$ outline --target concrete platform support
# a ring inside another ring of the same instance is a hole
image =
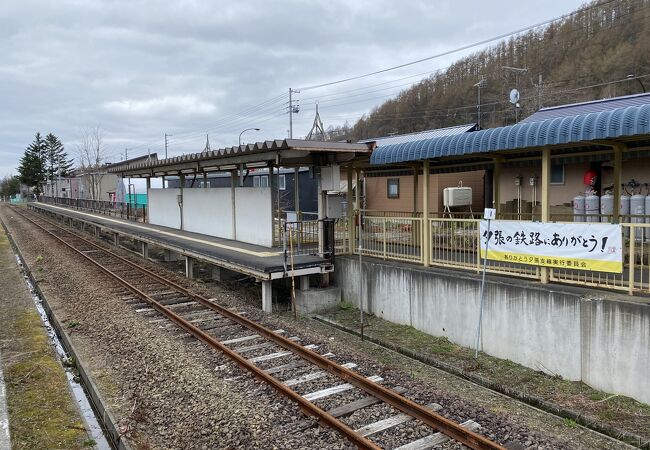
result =
[[[299,289],[302,290],[308,290],[310,286],[310,284],[309,275],[299,276]]]
[[[178,258],[179,255],[171,250],[165,249],[164,252],[164,261],[167,262],[171,262],[178,261],[179,257]]]
[[[303,290],[296,291],[296,307],[299,314],[304,315],[309,315],[337,308],[339,307],[341,300],[341,287],[331,286],[326,288]]]
[[[95,227],[94,229],[94,233],[96,238],[100,238],[101,231],[100,227]]]
[[[185,256],[185,267],[186,277],[190,279],[194,279],[194,261],[191,257],[187,256]]]
[[[272,313],[272,284],[271,280],[262,281],[262,310],[266,313]]]
[[[211,278],[216,281],[236,281],[237,279],[242,277],[242,274],[234,271],[217,266],[213,264],[211,271]]]
[[[149,252],[148,243],[144,242],[141,242],[141,252],[143,259],[147,260],[149,257]]]
[[[120,243],[120,238],[119,234],[115,233],[114,236],[114,245],[117,247],[119,247]]]

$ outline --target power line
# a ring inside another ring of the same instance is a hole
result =
[[[369,118],[389,119],[394,118],[418,118],[438,113],[438,116],[446,116],[449,112],[453,112],[468,109],[475,109],[477,104],[468,105],[449,108],[429,109],[419,109],[413,110],[403,113],[379,113],[371,114]],[[650,77],[650,74],[639,75],[639,76],[623,78],[574,88],[555,91],[547,91],[544,97],[556,97],[563,94],[615,84],[621,83],[637,79],[642,79]],[[509,99],[481,102],[481,107],[492,106],[509,103]],[[337,117],[345,119],[355,119],[343,114],[338,115],[331,115],[328,117]],[[521,100],[535,100],[536,94],[528,96],[522,97]]]
[[[310,90],[360,79],[379,74],[410,66],[466,50],[498,40],[543,26],[547,25],[553,22],[562,20],[577,14],[583,13],[597,7],[601,7],[617,0],[608,0],[603,2],[586,7],[577,11],[572,12],[550,19],[522,28],[470,44],[417,60],[394,66],[372,72],[335,81],[299,88],[299,90],[304,91]]]
[[[447,70],[457,64],[457,61],[448,66],[430,71],[421,72],[417,74],[399,78],[392,80],[347,90],[340,91],[328,94],[303,98],[302,101],[317,100],[321,104],[333,101],[340,98],[348,98],[354,96],[361,96],[367,94],[395,88],[403,86],[408,86],[412,83],[405,83],[376,90],[363,92],[359,94],[349,95],[344,95],[352,92],[363,91],[370,88],[398,82],[407,79],[417,77],[424,75],[429,75]],[[617,15],[617,23],[599,30],[596,34],[609,31],[615,27],[628,24],[620,19],[624,17],[634,15],[643,9],[648,9],[647,5],[645,8],[640,8],[636,10],[631,10],[624,14]],[[585,75],[568,80],[545,82],[546,87],[557,83],[575,81],[578,79],[591,77],[589,75]],[[576,33],[587,27],[587,24],[568,31],[568,33]],[[387,96],[373,97],[373,99],[383,98]],[[321,100],[327,97],[334,97],[326,100]],[[638,34],[644,30],[641,30],[633,34]],[[642,20],[647,17],[641,17]]]

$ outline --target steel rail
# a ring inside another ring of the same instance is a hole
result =
[[[279,380],[270,375],[204,331],[187,321],[177,314],[134,286],[129,282],[83,252],[26,216],[21,214],[26,219],[95,265],[104,273],[117,280],[124,286],[159,312],[171,319],[174,323],[201,341],[225,354],[242,368],[251,372],[259,379],[269,384],[282,394],[297,403],[306,414],[317,417],[319,422],[327,425],[337,430],[361,449],[381,450],[381,448],[368,439],[364,437],[348,426],[286,386]],[[82,237],[46,220],[47,222],[85,242],[123,261],[127,261],[112,252],[93,243]]]
[[[194,299],[198,302],[235,322],[289,350],[315,365],[344,380],[356,387],[394,407],[397,409],[470,448],[477,450],[505,450],[505,448],[481,435],[466,429],[454,422],[406,398],[383,386],[368,380],[363,376],[324,357],[319,354],[275,333],[267,328],[255,322],[214,303],[210,300],[187,289],[100,246],[61,227],[56,224],[51,224],[56,226],[97,248],[109,253],[121,261]],[[258,368],[242,358],[247,364],[245,368],[251,366],[255,369],[248,369],[254,372]],[[325,414],[326,412],[316,407]],[[24,216],[28,220],[32,220]]]

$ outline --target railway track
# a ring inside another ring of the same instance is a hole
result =
[[[94,265],[124,288],[126,294],[123,299],[154,323],[174,325],[213,349],[218,350],[243,369],[274,388],[281,394],[298,404],[304,413],[317,419],[320,424],[331,427],[360,449],[380,449],[381,440],[378,436],[408,422],[429,427],[430,434],[397,447],[403,450],[424,450],[453,439],[472,449],[504,449],[500,445],[477,433],[480,426],[472,421],[459,424],[436,413],[441,407],[435,404],[423,406],[403,396],[406,390],[398,386],[391,389],[381,384],[382,378],[376,375],[367,377],[355,371],[356,365],[351,362],[341,364],[335,361],[335,355],[329,353],[321,354],[315,344],[303,345],[298,337],[286,336],[284,330],[271,330],[233,311],[220,306],[215,300],[201,296],[82,236],[34,213],[26,214],[14,208],[19,215]],[[345,417],[358,411],[381,403],[389,405],[400,413],[354,428],[345,423]],[[323,407],[323,400],[353,390],[362,391],[361,398],[330,408]],[[306,392],[302,387],[326,382],[328,386]],[[302,421],[297,427],[308,426]]]

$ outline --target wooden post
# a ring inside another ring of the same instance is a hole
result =
[[[422,244],[421,253],[423,265],[427,268],[429,266],[430,254],[430,243],[431,231],[429,225],[429,178],[430,164],[428,160],[423,161],[423,208],[422,206],[423,213],[422,238],[421,240]]]
[[[354,218],[355,218],[354,214],[353,183],[353,168],[349,166],[347,168],[347,215],[348,223],[347,230],[348,234],[349,254],[354,254],[355,232],[356,228]]]
[[[541,182],[542,186],[541,205],[541,222],[548,222],[550,219],[550,186],[551,164],[551,149],[545,146],[542,150],[542,171]],[[546,267],[541,267],[541,282],[545,284],[549,282],[550,269]]]

